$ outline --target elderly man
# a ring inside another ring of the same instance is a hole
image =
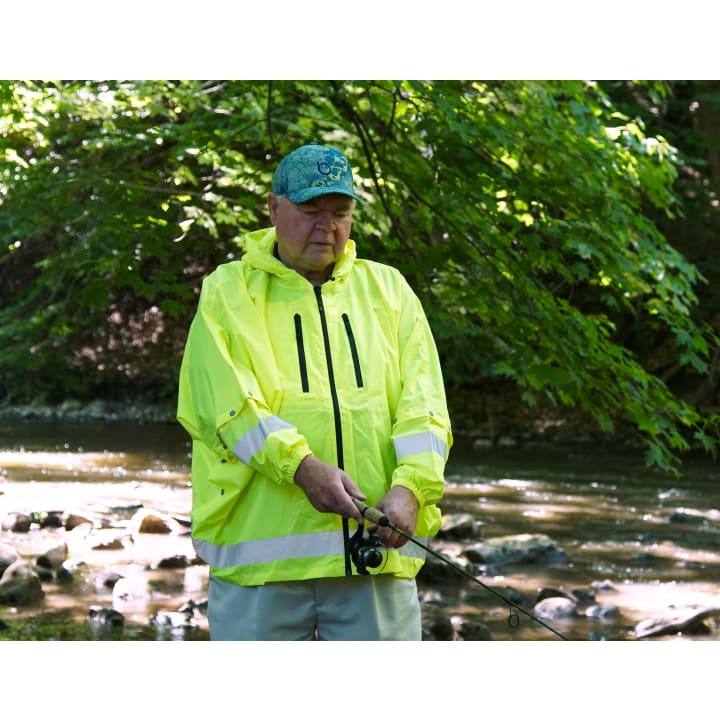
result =
[[[271,227],[244,235],[242,260],[221,265],[205,279],[183,358],[179,387],[178,420],[192,437],[192,533],[195,552],[211,566],[207,612],[212,639],[257,640],[270,639],[405,640],[422,638],[415,576],[425,560],[420,550],[390,528],[365,527],[353,498],[378,507],[399,530],[425,541],[438,530],[446,460],[452,441],[441,371],[435,346],[422,306],[401,274],[392,267],[358,257],[350,236],[356,201],[352,169],[345,155],[332,148],[314,144],[298,148],[278,163],[268,201]]]

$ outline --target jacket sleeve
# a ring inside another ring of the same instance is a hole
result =
[[[437,503],[444,493],[444,471],[452,441],[452,435],[441,368],[435,342],[420,301],[404,281],[405,293],[400,317],[399,340],[402,388],[392,432],[397,464],[391,480],[391,486],[403,486],[412,491],[422,506]]]
[[[273,412],[273,406],[277,407],[279,383],[267,334],[253,302],[236,275],[231,283],[221,283],[211,276],[203,283],[197,311],[190,328],[181,366],[178,396],[178,420],[195,441],[201,443],[222,461],[233,463],[240,462],[279,483],[292,483],[297,467],[310,450],[307,440],[296,429]],[[227,284],[231,292],[224,291]]]

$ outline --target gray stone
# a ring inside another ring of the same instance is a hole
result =
[[[458,640],[469,641],[489,641],[493,639],[487,626],[477,621],[463,617],[455,618],[454,626]]]
[[[68,547],[66,543],[62,543],[59,545],[52,548],[42,555],[37,558],[37,564],[41,567],[52,569],[57,569],[64,563],[68,556]]]
[[[95,582],[96,590],[101,593],[104,590],[112,590],[117,582],[124,576],[112,570],[104,569],[97,577]]]
[[[592,589],[597,592],[612,592],[617,590],[617,589],[613,582],[609,579],[600,580],[594,581],[591,584]]]
[[[89,621],[95,625],[110,627],[122,627],[124,624],[124,616],[119,612],[113,609],[94,605],[89,607],[87,616]]]
[[[586,613],[586,617],[595,618],[602,620],[616,620],[620,614],[618,607],[612,604],[596,604],[587,608]]]
[[[433,548],[442,558],[446,558],[447,562],[431,554],[428,554],[425,562],[418,575],[418,579],[423,582],[432,584],[439,583],[441,584],[449,582],[456,583],[463,582],[464,575],[447,563],[449,562],[458,565],[463,571],[472,575],[472,564],[465,557],[455,558],[451,558],[448,554]]]
[[[158,569],[172,569],[185,568],[189,566],[189,562],[187,556],[183,555],[175,555],[160,560],[157,565]]]
[[[30,529],[32,522],[30,515],[23,513],[12,512],[5,516],[2,521],[2,529],[7,531],[19,533],[27,533]]]
[[[538,591],[534,605],[548,598],[565,598],[575,602],[578,600],[569,592],[559,588],[543,587]]]
[[[150,620],[150,624],[159,627],[179,629],[192,629],[198,626],[193,619],[191,614],[179,611],[159,611],[151,616]]]
[[[520,534],[489,539],[466,548],[462,554],[474,563],[497,567],[512,564],[535,563],[553,558],[561,551],[548,536],[540,534]]]
[[[56,582],[60,585],[68,585],[74,583],[74,576],[70,569],[64,566],[62,566],[56,570]]]
[[[30,563],[24,560],[18,560],[8,567],[0,580],[0,604],[21,606],[30,605],[41,599],[44,595],[40,579]]]
[[[459,540],[478,538],[480,531],[480,527],[474,515],[466,513],[451,514],[443,515],[442,522],[442,526],[437,535],[438,539]]]
[[[81,525],[88,524],[92,526],[93,525],[93,521],[82,515],[74,513],[68,513],[64,515],[65,530],[70,531]]]
[[[52,511],[42,514],[39,520],[41,527],[46,528],[58,528],[63,527],[64,523],[63,518],[63,513],[58,511]]]
[[[428,641],[450,641],[454,640],[454,629],[452,621],[447,612],[435,604],[421,605],[422,635],[422,639]]]
[[[562,597],[547,598],[536,604],[533,613],[544,620],[553,620],[571,618],[577,616],[577,606],[572,600]]]
[[[19,559],[19,556],[14,546],[8,543],[0,542],[0,576],[1,578],[6,569]]]
[[[506,589],[506,598],[512,603],[526,608],[531,607],[535,604],[529,596],[522,592],[512,587],[508,586]]]
[[[174,521],[168,516],[164,516],[158,513],[145,510],[141,510],[135,514],[131,520],[130,526],[133,532],[138,533],[165,534],[169,534],[173,532],[173,525]]]
[[[707,632],[707,627],[704,626],[702,621],[708,618],[720,615],[720,606],[708,606],[690,605],[680,608],[671,608],[664,615],[646,619],[636,624],[634,631],[638,639],[655,636],[685,632],[689,634],[700,632]]]

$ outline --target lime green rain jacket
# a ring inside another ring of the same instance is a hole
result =
[[[244,237],[244,258],[219,266],[203,283],[197,312],[190,329],[180,374],[178,420],[192,437],[192,538],[196,552],[220,579],[244,585],[355,574],[346,552],[347,534],[358,528],[354,520],[344,522],[338,514],[317,512],[293,478],[299,463],[310,454],[344,469],[374,506],[393,485],[411,489],[421,506],[415,538],[424,543],[440,528],[440,512],[436,505],[443,493],[445,465],[452,438],[437,350],[420,303],[400,273],[390,266],[356,258],[355,244],[350,239],[329,280],[317,288],[274,256],[275,228],[253,232]],[[383,565],[375,571],[413,578],[424,562],[424,551],[411,542],[399,549],[386,551]]]

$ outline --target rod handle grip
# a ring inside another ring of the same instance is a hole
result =
[[[389,518],[376,508],[369,505],[353,497],[351,499],[361,514],[372,523],[376,524],[381,527],[388,527],[390,522]]]

